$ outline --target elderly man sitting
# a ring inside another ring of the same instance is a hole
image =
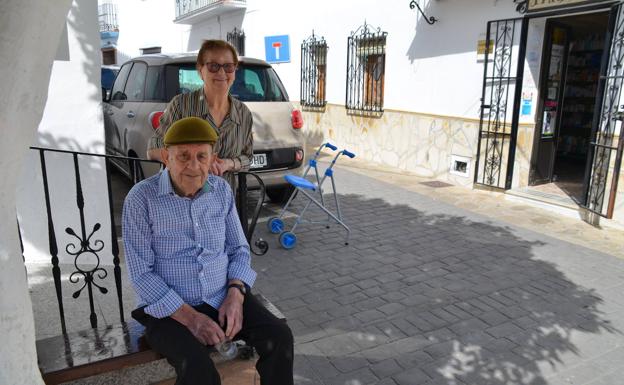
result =
[[[210,357],[208,346],[239,338],[254,347],[260,356],[256,366],[263,385],[293,385],[293,336],[286,323],[273,316],[249,291],[257,275],[251,267],[249,248],[236,212],[231,189],[224,179],[208,174],[214,157],[212,146],[217,138],[216,130],[206,121],[193,116],[176,121],[165,134],[162,156],[166,169],[134,186],[127,196],[123,208],[123,238],[129,275],[137,295],[139,307],[132,315],[146,327],[146,338],[153,349],[166,357],[175,368],[177,375],[177,384],[220,384],[220,378]]]

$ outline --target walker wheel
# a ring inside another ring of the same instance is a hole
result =
[[[282,247],[286,249],[293,249],[296,244],[297,239],[295,234],[289,231],[286,231],[281,233],[279,237],[279,241]]]
[[[277,217],[273,217],[267,223],[269,231],[274,234],[278,234],[282,232],[284,229],[284,223],[281,219]]]

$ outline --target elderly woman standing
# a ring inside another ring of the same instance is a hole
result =
[[[192,116],[199,117],[208,121],[215,127],[219,136],[214,148],[216,156],[211,168],[211,173],[225,178],[235,192],[236,184],[234,172],[248,170],[252,158],[253,148],[252,123],[252,114],[244,104],[230,95],[229,90],[235,79],[235,73],[238,63],[238,56],[234,47],[222,40],[205,40],[202,45],[197,56],[196,68],[204,84],[202,88],[192,92],[175,96],[167,106],[160,120],[160,124],[148,146],[148,159],[160,160],[160,153],[159,149],[163,147],[163,139],[164,135],[172,123],[182,118]]]

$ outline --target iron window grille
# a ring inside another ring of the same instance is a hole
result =
[[[322,109],[326,106],[326,82],[327,60],[327,53],[328,47],[324,38],[317,39],[314,33],[301,44],[301,82],[300,101],[302,107],[309,110]]]
[[[245,35],[244,31],[235,28],[232,31],[227,33],[227,42],[234,46],[240,56],[245,56]]]
[[[386,44],[387,32],[382,32],[380,28],[374,29],[366,23],[361,26],[348,37],[347,58],[346,97],[345,107],[348,113],[378,116],[383,114]]]

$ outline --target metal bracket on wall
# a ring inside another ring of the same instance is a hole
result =
[[[438,21],[439,20],[432,16],[431,17],[427,17],[427,16],[422,9],[418,3],[417,0],[411,0],[409,4],[410,9],[412,9],[417,8],[419,12],[420,12],[424,19],[429,25],[433,25],[434,23]]]
[[[516,5],[516,11],[519,13],[524,14],[527,12],[528,2],[527,0],[513,0],[513,1]]]

